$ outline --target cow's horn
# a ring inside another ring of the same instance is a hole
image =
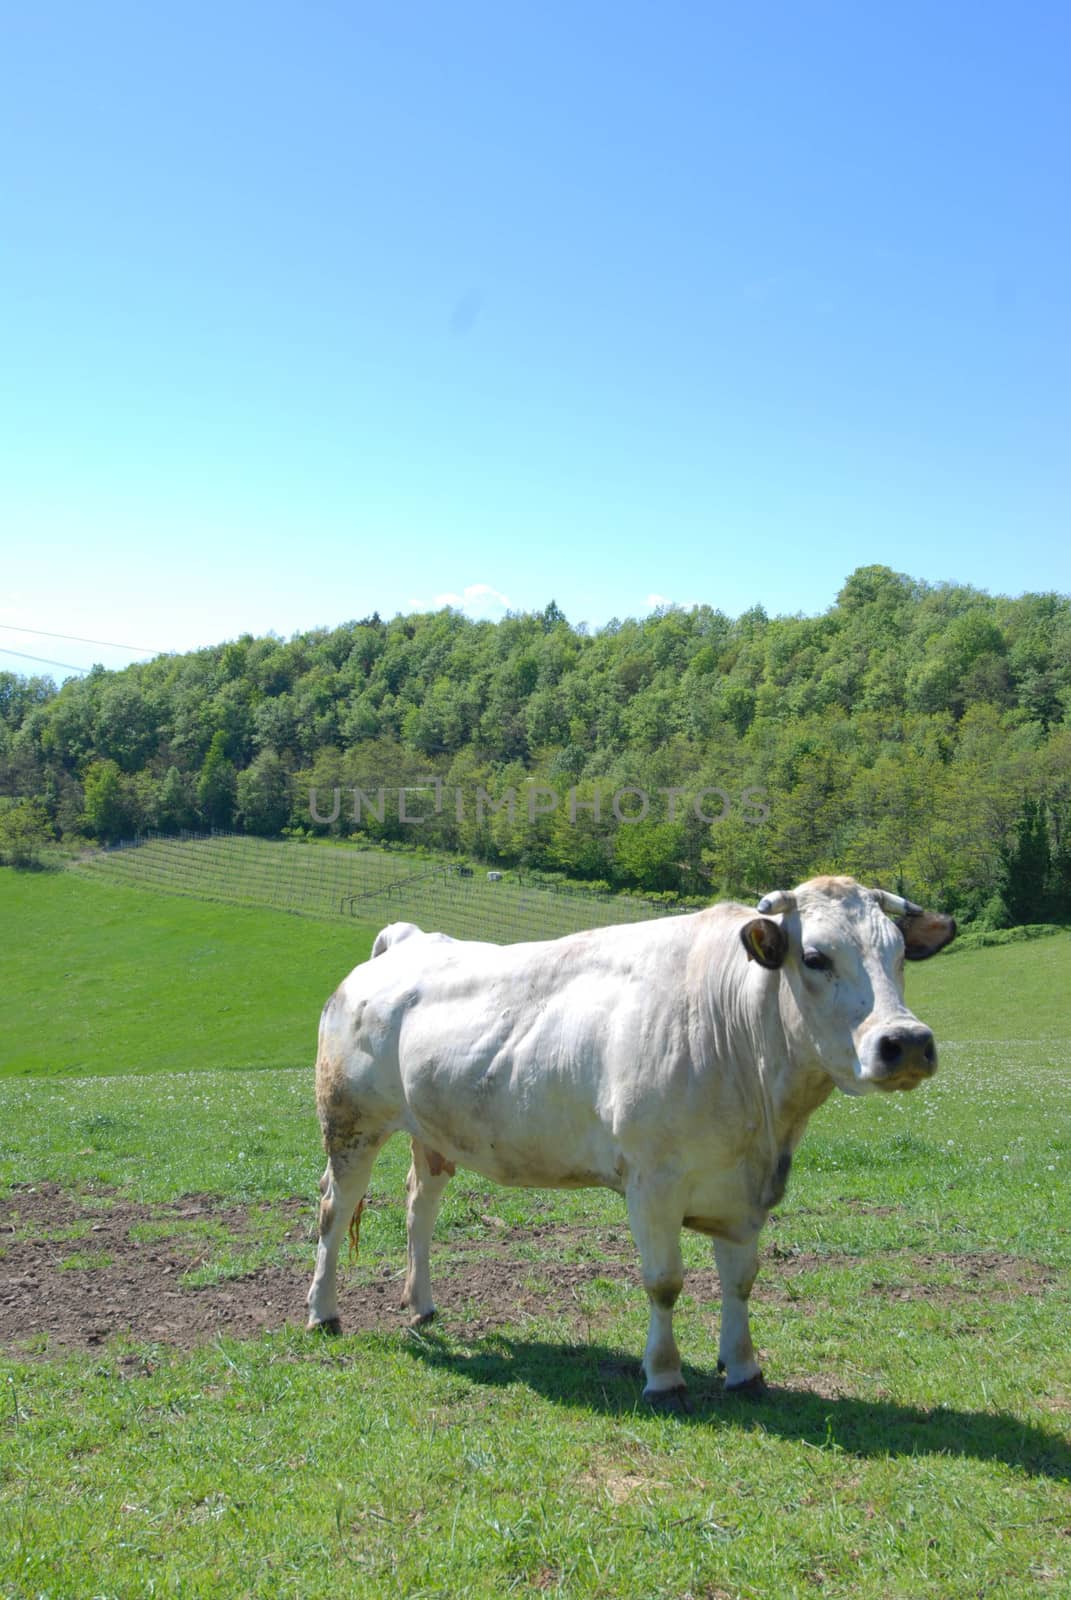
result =
[[[881,889],[876,889],[871,891],[875,899],[888,914],[895,916],[909,915],[914,916],[923,914],[922,908],[909,900]]]
[[[776,890],[762,897],[757,906],[758,912],[762,914],[776,914],[787,913],[795,909],[796,905],[794,894],[790,891]]]

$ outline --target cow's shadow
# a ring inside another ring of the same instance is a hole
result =
[[[772,1384],[759,1399],[728,1394],[719,1378],[686,1364],[683,1371],[688,1385],[688,1409],[672,1413],[685,1425],[754,1430],[861,1457],[906,1456],[937,1453],[1000,1463],[1019,1470],[1060,1481],[1071,1480],[1071,1441],[1008,1413],[919,1406],[847,1396],[829,1398],[803,1388]],[[521,1383],[553,1402],[627,1417],[649,1411],[641,1397],[642,1374],[638,1363],[620,1350],[597,1344],[572,1345],[494,1335],[477,1348],[459,1352],[442,1336],[423,1330],[406,1339],[406,1347],[415,1359],[493,1388]]]

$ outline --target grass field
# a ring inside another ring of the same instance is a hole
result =
[[[342,976],[369,953],[374,931],[351,921],[327,923],[274,911],[220,905],[187,897],[138,893],[74,873],[16,874],[6,868],[0,875],[0,901],[6,931],[0,990],[0,1073],[120,1073],[300,1065],[313,1062],[319,1009]]]
[[[726,1397],[714,1372],[716,1308],[707,1247],[690,1235],[678,1331],[694,1406],[690,1415],[653,1416],[640,1403],[637,1370],[647,1319],[618,1200],[609,1194],[502,1191],[460,1172],[443,1204],[434,1266],[445,1314],[420,1335],[405,1331],[394,1303],[404,1247],[404,1145],[392,1143],[375,1169],[359,1264],[348,1269],[343,1314],[363,1330],[325,1344],[300,1332],[320,1158],[309,1071],[319,1004],[368,945],[369,930],[169,895],[141,894],[69,873],[23,877],[4,871],[0,1054],[0,1326],[9,1327],[0,1401],[0,1596],[489,1596],[857,1597],[868,1600],[1071,1595],[1071,1094],[1068,1090],[1071,936],[963,954],[910,971],[909,1002],[938,1031],[943,1067],[914,1095],[829,1103],[813,1120],[783,1206],[769,1225],[752,1318],[772,1391],[758,1404]],[[76,1303],[106,1331],[66,1345],[48,1331],[57,1307]],[[238,1338],[226,1330],[257,1309],[263,1330]]]

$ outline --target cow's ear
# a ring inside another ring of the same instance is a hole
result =
[[[740,935],[749,960],[755,960],[766,969],[777,969],[783,964],[788,948],[788,937],[780,924],[766,917],[756,917],[747,922],[740,930]]]
[[[943,914],[923,911],[896,919],[905,943],[905,955],[908,960],[924,960],[936,954],[955,939],[957,928],[953,917]]]

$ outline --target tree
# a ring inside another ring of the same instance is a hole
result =
[[[933,711],[949,708],[958,717],[973,698],[1002,698],[1006,677],[1003,664],[1005,645],[999,626],[982,606],[975,606],[955,617],[930,638],[921,657],[912,666],[907,675],[908,699],[920,710]]]
[[[41,847],[55,837],[43,801],[27,798],[0,812],[0,852],[10,865],[23,868],[37,864]]]
[[[287,772],[279,756],[273,750],[265,750],[237,777],[236,792],[238,817],[246,832],[264,836],[278,835],[287,823],[290,807],[289,781]]]
[[[1064,923],[1071,922],[1071,812],[1058,813],[1055,809],[1050,815],[1050,862],[1049,885],[1049,913],[1055,920]]]
[[[615,835],[613,849],[616,874],[644,889],[658,891],[676,888],[679,882],[679,858],[681,854],[683,829],[679,822],[644,821],[620,825]]]
[[[101,758],[114,760],[124,773],[133,773],[143,766],[154,750],[157,738],[158,716],[156,709],[137,683],[124,677],[117,677],[102,688],[94,724],[94,741],[96,750]]]
[[[203,818],[209,827],[227,829],[233,825],[236,797],[236,773],[234,765],[226,756],[226,735],[221,729],[213,736],[198,782],[198,802]]]
[[[912,596],[913,587],[911,579],[904,574],[897,573],[885,565],[876,564],[857,568],[849,575],[837,597],[838,606],[847,613],[865,611],[875,607],[884,613],[899,610]]]
[[[196,808],[191,791],[190,782],[173,764],[168,770],[160,788],[158,803],[158,826],[163,833],[178,832],[193,826],[196,821]]]
[[[9,671],[0,671],[0,721],[13,729],[19,727],[32,709],[46,704],[56,696],[56,687],[52,679],[44,676],[25,677]]]
[[[729,681],[723,683],[715,697],[719,714],[729,722],[739,736],[743,736],[749,727],[755,714],[756,697],[754,690],[742,683]]]
[[[293,695],[281,694],[260,701],[253,714],[253,741],[258,749],[270,748],[276,751],[301,748],[297,726],[298,719]]]
[[[1013,925],[1042,922],[1048,914],[1048,895],[1051,855],[1044,808],[1036,801],[1029,798],[1024,804],[1017,822],[1014,840],[1002,853],[1004,872],[1002,898]]]
[[[603,783],[601,789],[590,781],[577,784],[572,773],[566,770],[560,772],[552,768],[547,782],[562,796],[552,816],[550,849],[552,866],[572,877],[608,878],[613,854],[613,833],[617,824],[611,813],[609,786]],[[599,816],[594,814],[598,802]]]
[[[752,899],[773,887],[775,880],[767,863],[764,846],[764,828],[748,822],[740,810],[735,808],[723,822],[710,827],[707,844],[701,851],[702,870],[709,882],[709,892],[717,898],[737,898]]]
[[[112,843],[135,831],[122,784],[120,771],[116,762],[110,759],[94,761],[85,773],[83,827],[89,835],[105,843]]]

